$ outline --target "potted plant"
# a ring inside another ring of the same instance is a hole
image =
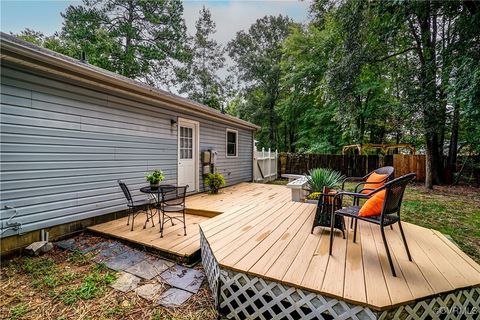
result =
[[[165,177],[164,176],[162,171],[158,169],[156,169],[151,172],[147,172],[145,175],[145,178],[147,182],[149,182],[152,189],[156,189],[159,187],[159,183],[164,180]]]
[[[214,173],[209,173],[205,175],[204,181],[205,185],[209,187],[211,195],[212,194],[217,194],[220,188],[225,185],[225,180],[222,174],[216,172]]]
[[[307,176],[307,180],[309,185],[310,193],[307,197],[307,202],[311,202],[316,203],[322,193],[325,194],[335,194],[336,192],[332,190],[340,185],[340,184],[345,178],[342,174],[336,171],[330,169],[322,168],[317,168],[309,171],[309,175]]]

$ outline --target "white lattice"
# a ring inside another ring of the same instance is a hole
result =
[[[411,304],[399,307],[394,310],[386,311],[381,314],[379,318],[380,320],[393,319],[409,319],[414,320],[437,319],[447,320],[454,319],[466,319],[473,320],[480,319],[480,288],[470,288],[439,296],[427,299]]]
[[[292,320],[301,319],[351,319],[355,320],[372,319],[376,319],[376,314],[368,308],[354,305],[338,300],[288,286],[244,274],[221,269],[220,274],[220,309],[223,313],[227,313],[227,318],[242,319],[272,319],[284,318]]]
[[[472,288],[432,297],[406,305],[378,313],[366,307],[356,305],[271,281],[242,273],[220,268],[201,229],[200,238],[202,260],[209,284],[221,313],[225,314],[230,319],[287,319],[291,320],[302,319],[350,319],[354,320],[375,319],[383,320],[394,319],[421,320],[433,319],[452,320],[460,319],[475,320],[480,319],[480,288]]]
[[[218,293],[219,287],[218,289],[219,275],[220,271],[219,266],[215,258],[200,227],[200,242],[202,262],[207,278],[210,288],[214,296],[216,306],[218,306],[219,301],[218,300]]]

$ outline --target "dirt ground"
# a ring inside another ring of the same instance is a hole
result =
[[[0,309],[0,319],[7,319],[103,319],[150,319],[154,320],[173,319],[199,319],[203,320],[218,319],[211,293],[205,279],[199,292],[188,300],[181,307],[171,308],[156,306],[132,292],[124,293],[113,289],[108,285],[116,280],[117,273],[108,269],[103,265],[92,261],[93,254],[84,255],[77,252],[65,251],[56,247],[41,257],[17,257],[1,262]],[[100,241],[105,239],[96,237],[80,235],[90,241]],[[202,269],[201,264],[195,268]]]

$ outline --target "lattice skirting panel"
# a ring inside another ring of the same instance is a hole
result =
[[[214,296],[215,302],[217,306],[219,302],[218,299],[218,294],[219,286],[218,288],[219,281],[219,277],[220,271],[218,263],[213,255],[201,228],[200,229],[200,242],[202,263],[208,280],[209,286]]]
[[[210,287],[215,297],[215,302],[221,313],[230,319],[287,319],[291,320],[304,319],[350,319],[354,320],[375,319],[383,320],[392,319],[420,320],[435,319],[472,319],[480,319],[480,288],[470,288],[430,298],[383,312],[377,312],[367,307],[355,305],[339,300],[246,274],[221,268],[215,259],[202,231],[200,229],[200,239],[202,254],[202,260]]]
[[[246,274],[220,269],[220,311],[231,319],[287,319],[291,320],[304,319],[377,319],[377,315],[368,308],[354,305],[342,301],[263,279]]]
[[[383,312],[379,317],[380,320],[395,319],[408,319],[415,320],[434,319],[451,320],[456,319],[475,320],[480,319],[480,287],[461,290],[433,297],[407,305],[401,306],[395,309]]]

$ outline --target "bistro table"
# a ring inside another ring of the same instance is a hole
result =
[[[155,204],[158,209],[164,199],[162,197],[162,189],[168,189],[175,188],[175,185],[169,184],[162,184],[164,185],[160,185],[157,187],[153,188],[150,186],[148,186],[140,188],[140,192],[152,195],[155,200],[156,204]]]
[[[331,227],[331,222],[332,210],[337,210],[342,208],[341,200],[339,197],[334,205],[334,200],[335,194],[329,194],[321,193],[320,197],[318,201],[317,208],[314,220],[311,231],[312,235],[316,226]],[[335,216],[334,228],[342,231],[343,237],[345,239],[345,232],[344,234],[345,226],[344,216]]]

